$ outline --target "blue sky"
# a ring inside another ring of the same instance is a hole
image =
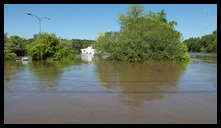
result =
[[[38,21],[33,17],[29,16],[24,13],[28,11],[32,13],[42,17],[46,16],[51,18],[53,20],[44,20],[42,23],[42,32],[55,33],[59,37],[69,39],[89,39],[94,40],[99,33],[109,31],[119,31],[120,27],[117,17],[119,13],[125,13],[129,4],[4,4],[4,32],[6,32],[10,35],[18,35],[27,38],[31,38],[35,34],[39,32]],[[200,36],[211,33],[212,31],[217,29],[217,4],[142,4],[146,10],[151,10],[157,12],[164,9],[167,14],[167,18],[178,22],[176,29],[183,34],[183,39]]]

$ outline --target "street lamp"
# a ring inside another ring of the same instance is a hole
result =
[[[39,22],[39,34],[41,34],[41,22],[43,19],[52,20],[50,18],[46,17],[38,17],[38,16],[33,14],[29,12],[25,13],[30,16],[32,16],[36,18],[37,18],[37,19]]]
[[[38,17],[38,16],[33,14],[29,12],[25,13],[30,16],[32,16],[36,18],[37,18],[37,19],[39,22],[39,34],[41,34],[41,22],[43,19],[52,20],[50,18],[46,17]],[[42,50],[41,52],[41,61],[42,59]]]

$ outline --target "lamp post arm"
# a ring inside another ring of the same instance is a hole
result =
[[[41,22],[43,19],[52,20],[50,18],[46,17],[38,17],[38,16],[33,14],[29,12],[27,13],[26,14],[34,17],[37,18],[38,22],[39,20],[39,34],[41,34]]]

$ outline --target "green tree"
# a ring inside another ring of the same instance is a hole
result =
[[[155,13],[151,11],[145,13],[143,7],[138,5],[133,5],[128,8],[128,13],[119,15],[120,27],[120,32],[115,33],[111,32],[101,34],[97,39],[94,46],[98,54],[108,55],[110,59],[115,60],[135,62],[135,61],[156,60],[167,60],[184,61],[188,61],[189,57],[187,53],[187,47],[185,43],[181,43],[181,33],[175,30],[174,26],[176,25],[176,21],[167,21],[166,14],[163,10],[159,13]]]
[[[11,51],[10,48],[12,47],[12,43],[10,42],[8,42],[8,40],[7,33],[4,33],[4,59],[8,60],[15,59],[16,55],[16,54]]]
[[[74,55],[73,51],[66,45],[62,43],[61,42],[59,38],[58,38],[53,34],[44,33],[39,35],[38,36],[34,41],[29,47],[29,51],[28,51],[30,56],[31,56],[33,60],[38,60],[45,59],[43,60],[47,59],[55,61],[61,61],[69,59],[73,59]]]
[[[27,40],[24,38],[14,35],[9,37],[8,37],[6,42],[11,45],[7,45],[5,46],[18,56],[22,56],[26,55],[27,51],[26,53]]]
[[[114,46],[118,44],[117,43],[119,36],[119,32],[104,32],[106,33],[101,33],[99,37],[97,38],[96,43],[94,43],[93,47],[97,50],[96,54],[100,56],[102,55],[107,56],[105,55],[109,56],[113,56],[115,50],[117,50],[116,48],[118,47]]]
[[[15,53],[14,53],[10,50],[5,49],[4,52],[4,59],[8,60],[15,59],[16,55]]]

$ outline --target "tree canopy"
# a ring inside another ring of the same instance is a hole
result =
[[[143,7],[138,5],[133,5],[128,8],[127,14],[122,14],[118,17],[120,24],[120,32],[107,32],[100,34],[96,41],[94,45],[98,55],[107,55],[109,59],[113,60],[128,61],[133,62],[137,61],[154,60],[167,60],[184,61],[188,61],[189,57],[187,53],[188,50],[185,44],[181,42],[181,33],[175,30],[175,25],[178,24],[174,21],[168,21],[166,18],[166,13],[162,10],[161,12],[157,13],[151,11],[145,12]]]
[[[61,61],[67,59],[73,59],[74,55],[73,51],[63,43],[61,42],[59,38],[58,38],[53,34],[44,33],[39,35],[38,36],[34,41],[29,47],[28,52],[29,54],[32,58],[34,60],[49,59],[57,61]]]

